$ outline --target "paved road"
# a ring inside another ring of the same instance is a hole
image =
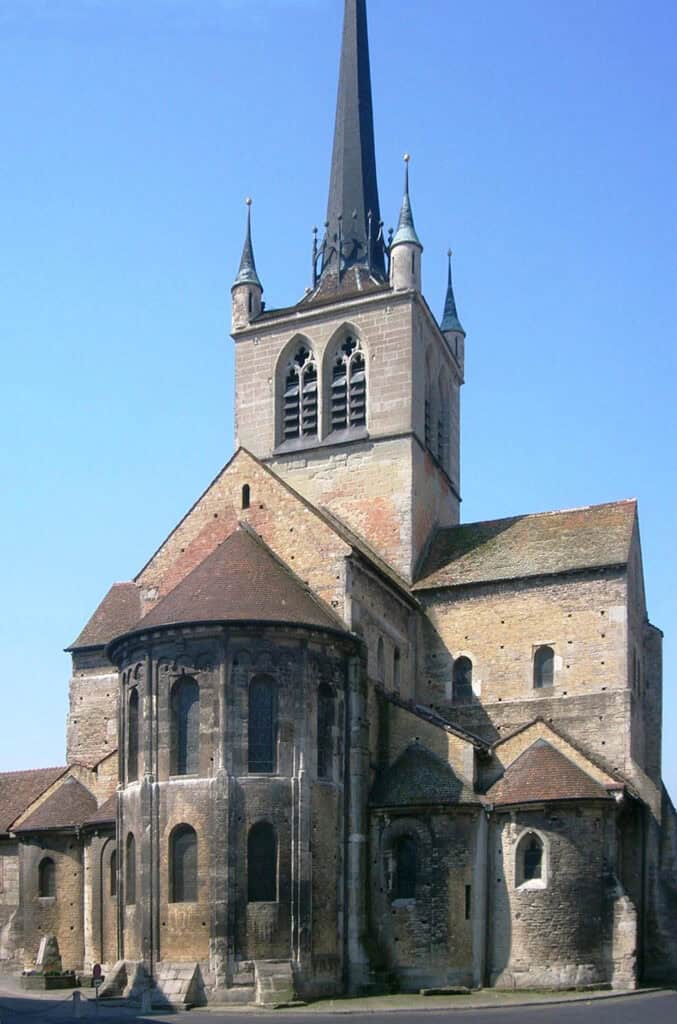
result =
[[[217,1013],[196,1010],[181,1014],[178,1020],[187,1024],[261,1024],[276,1019],[286,1024],[339,1024],[347,1016],[346,1024],[360,1021],[366,1024],[395,1024],[398,1020],[411,1024],[439,1024],[443,1021],[453,1024],[583,1024],[677,1024],[677,992],[660,992],[614,999],[598,999],[560,1005],[497,1007],[488,1009],[410,1010],[348,1014],[284,1011],[261,1012],[251,1011]],[[0,994],[0,1024],[62,1024],[73,1019],[72,1003],[67,1004],[53,1000],[33,1000]],[[144,1015],[126,1008],[101,1007],[95,1014],[92,1003],[82,1007],[81,1022],[111,1024],[115,1022],[177,1024],[177,1015]]]

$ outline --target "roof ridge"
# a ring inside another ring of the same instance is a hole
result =
[[[7,777],[13,775],[24,775],[32,773],[57,771],[66,772],[70,766],[55,765],[42,768],[24,769],[17,769],[6,771],[0,771],[0,778]]]
[[[460,522],[454,525],[438,526],[438,532],[451,531],[474,526],[488,525],[505,522],[544,517],[554,517],[558,515],[590,511],[605,508],[627,505],[638,505],[638,498],[632,497],[586,505],[526,513],[519,513],[488,519],[483,519],[464,522]]]

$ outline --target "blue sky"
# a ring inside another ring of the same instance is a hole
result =
[[[310,280],[311,226],[324,221],[342,8],[338,0],[0,0],[0,334],[4,370],[1,529],[5,582],[0,595],[5,681],[0,770],[63,762],[69,660],[63,653],[112,581],[131,578],[233,451],[232,345],[228,338],[229,290],[240,256],[246,194],[253,195],[256,256],[269,307],[296,301]],[[463,518],[469,520],[638,497],[650,616],[665,632],[665,774],[677,797],[675,571],[675,369],[677,86],[674,57],[675,3],[588,0],[457,3],[452,0],[369,0],[380,202],[387,225],[398,218],[404,150],[411,152],[412,200],[424,252],[424,289],[433,309],[442,312],[447,246],[454,248],[456,296],[467,338],[467,381],[463,394]]]

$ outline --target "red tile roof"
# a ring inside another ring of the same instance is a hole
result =
[[[139,590],[133,582],[114,583],[77,638],[66,650],[70,651],[89,647],[104,646],[117,636],[130,630],[140,617],[141,611]]]
[[[636,516],[636,501],[628,500],[602,505],[467,524],[438,530],[413,589],[418,590],[544,575],[627,564]]]
[[[11,826],[22,813],[68,770],[65,766],[23,771],[0,773],[0,834],[8,832]]]
[[[497,805],[507,805],[566,800],[611,799],[606,789],[545,740],[539,738],[507,768],[505,774],[486,792],[486,799]]]
[[[345,629],[338,617],[318,600],[271,551],[260,538],[241,527],[226,539],[167,595],[135,626],[139,629],[184,623],[234,621],[286,622],[334,629]]]
[[[86,825],[101,825],[115,823],[117,812],[117,794],[113,793],[85,822]]]
[[[52,829],[67,829],[82,825],[97,809],[96,799],[84,786],[73,777],[69,777],[26,818],[16,830],[17,834]]]

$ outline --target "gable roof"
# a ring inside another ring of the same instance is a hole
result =
[[[115,824],[117,815],[117,793],[113,792],[97,810],[87,818],[84,824],[93,826],[102,825]]]
[[[450,804],[482,804],[482,798],[475,793],[467,781],[457,775],[449,764],[418,741],[414,741],[405,749],[392,766],[382,772],[375,782],[370,799],[371,806],[393,807]]]
[[[71,651],[86,648],[104,646],[117,636],[130,630],[139,619],[141,614],[141,606],[139,590],[133,582],[114,583],[79,635],[66,650]]]
[[[135,625],[137,631],[164,626],[200,622],[253,621],[293,623],[345,631],[343,623],[278,559],[261,539],[242,526],[228,537]]]
[[[0,834],[8,832],[13,824],[30,806],[37,799],[67,771],[66,766],[31,770],[0,773]]]
[[[626,565],[629,558],[636,515],[635,499],[594,506],[466,524],[437,530],[413,590],[429,589],[570,572],[584,569]]]
[[[612,799],[605,788],[544,739],[538,739],[509,765],[502,778],[492,785],[485,795],[488,800],[496,805],[507,805],[566,800]]]
[[[53,829],[70,829],[80,826],[97,808],[96,798],[74,777],[67,777],[60,786],[39,805],[35,811],[26,818],[16,830],[16,834]]]

